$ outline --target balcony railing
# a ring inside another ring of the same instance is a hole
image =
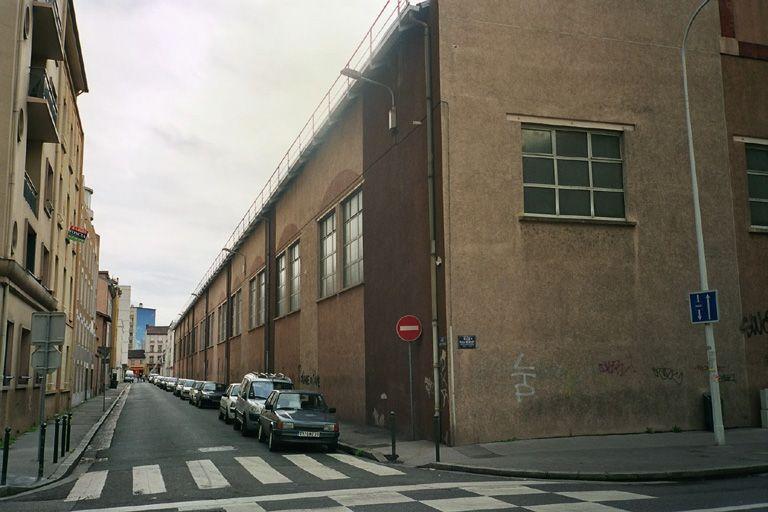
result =
[[[34,11],[34,25],[32,47],[33,55],[36,55],[59,61],[64,59],[63,48],[63,27],[58,2],[55,0],[34,0],[32,3]]]
[[[29,96],[44,99],[48,105],[54,124],[56,124],[58,116],[57,97],[53,82],[47,74],[45,68],[34,66],[30,68]]]
[[[26,201],[32,210],[37,215],[38,197],[38,192],[33,184],[29,175],[25,171],[24,179],[24,183],[23,194]]]
[[[53,9],[53,11],[56,27],[59,34],[62,34],[62,23],[61,18],[58,7],[58,4],[56,0],[37,0],[38,2],[51,5]]]

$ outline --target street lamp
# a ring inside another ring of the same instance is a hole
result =
[[[397,130],[397,121],[395,99],[393,90],[385,84],[366,77],[363,74],[356,70],[347,67],[341,70],[341,75],[355,80],[367,82],[387,89],[391,97],[391,106],[388,117],[389,126],[389,130],[393,133]]]
[[[709,290],[702,225],[693,139],[687,73],[686,52],[686,44],[690,29],[695,19],[704,7],[708,4],[709,0],[703,0],[691,16],[685,30],[681,51],[682,69],[687,136],[694,209],[694,217],[701,291]],[[707,348],[710,394],[712,402],[712,411],[713,427],[716,444],[721,445],[725,444],[721,405],[715,342],[713,327],[711,323],[705,323],[705,337]]]
[[[226,248],[222,248],[222,252],[223,251],[230,254],[237,255],[241,256],[243,259],[243,274],[245,277],[246,271],[246,259],[244,255],[238,251],[233,250],[225,247]]]

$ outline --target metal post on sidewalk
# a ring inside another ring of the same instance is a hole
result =
[[[435,413],[433,417],[433,421],[435,444],[435,461],[440,463],[440,418],[438,413]]]
[[[46,422],[42,422],[40,426],[39,447],[38,454],[39,452],[38,465],[38,472],[37,479],[39,480],[43,478],[44,468],[44,457],[45,443],[46,429],[47,425]]]
[[[56,414],[54,422],[55,423],[53,453],[53,461],[55,464],[58,460],[59,441],[60,423],[60,418]]]
[[[391,438],[391,454],[386,457],[391,462],[395,462],[398,458],[396,451],[396,416],[394,411],[390,411],[389,415],[389,419]]]
[[[67,418],[66,414],[63,414],[61,420],[61,435],[60,456],[64,458],[65,452],[65,441],[67,426]]]
[[[67,428],[66,445],[66,449],[68,453],[70,450],[71,433],[72,419],[72,413],[70,412],[66,415],[68,416]]]
[[[5,485],[7,480],[8,460],[9,456],[10,440],[10,436],[11,428],[7,426],[4,430],[3,447],[2,470],[0,474],[0,485]]]

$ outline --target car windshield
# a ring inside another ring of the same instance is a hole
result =
[[[250,387],[248,399],[266,399],[273,390],[288,389],[292,389],[292,384],[288,382],[258,381],[254,381]]]
[[[204,382],[203,390],[208,391],[212,391],[216,389],[216,384],[212,382],[206,382],[205,384]]]
[[[231,396],[238,396],[239,394],[240,389],[240,385],[238,384],[234,385],[233,385],[231,390],[230,393]]]
[[[284,393],[279,395],[277,400],[275,409],[294,409],[309,410],[326,411],[327,407],[323,399],[322,395],[313,393],[309,394],[299,393]]]

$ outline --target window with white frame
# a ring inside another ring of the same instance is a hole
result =
[[[237,336],[241,334],[241,321],[242,303],[241,290],[237,290],[232,298],[233,316],[232,336]]]
[[[336,217],[333,211],[319,222],[319,243],[320,247],[319,262],[319,294],[321,298],[329,296],[335,292],[336,266]]]
[[[298,242],[289,247],[287,253],[290,265],[289,310],[292,312],[300,309],[300,296],[301,274],[300,246]]]
[[[343,286],[346,287],[357,284],[363,281],[363,206],[362,191],[358,191],[351,196],[342,203],[343,217],[344,221],[343,236]]]
[[[219,306],[218,311],[218,315],[219,341],[224,341],[226,338],[227,325],[226,312],[226,301]]]
[[[287,314],[288,310],[287,279],[286,258],[286,254],[284,253],[277,257],[276,263],[277,277],[277,316],[281,316]]]
[[[768,227],[768,145],[748,144],[746,148],[747,171],[750,218],[751,226],[758,227]]]
[[[209,314],[207,328],[208,335],[207,342],[206,346],[211,346],[215,338],[215,310]]]
[[[256,321],[257,315],[257,299],[258,285],[257,278],[255,277],[249,281],[249,298],[248,296],[249,303],[248,326],[249,329],[254,329],[257,325]]]
[[[522,131],[523,179],[524,185],[524,213],[533,215],[587,218],[625,219],[623,167],[620,132],[601,130],[524,125]]]
[[[262,325],[265,323],[266,309],[266,275],[265,271],[262,271],[257,274],[257,315],[256,319],[258,325]]]

